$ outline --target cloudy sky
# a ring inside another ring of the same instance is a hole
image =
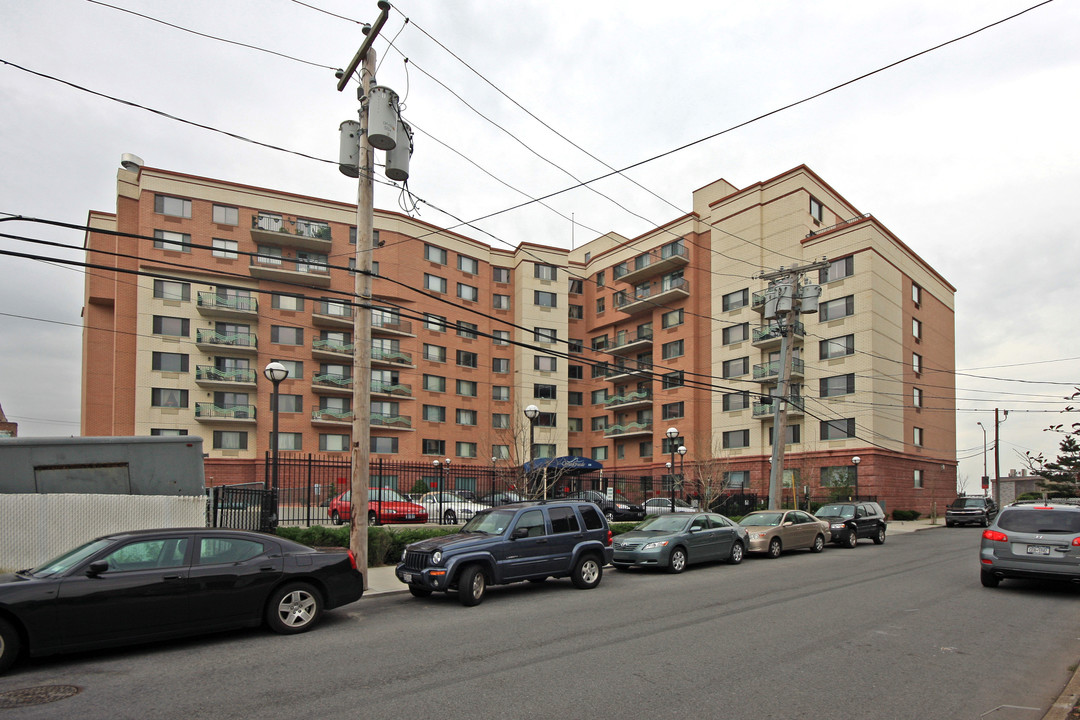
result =
[[[1058,438],[1042,429],[1052,423],[1080,421],[1080,415],[1058,414],[1080,380],[1077,274],[1080,258],[1075,210],[1080,192],[1080,45],[1080,3],[1030,0],[821,0],[817,2],[509,2],[401,0],[378,40],[379,80],[403,96],[403,114],[418,132],[407,201],[395,187],[377,187],[378,208],[414,207],[422,219],[448,228],[569,187],[656,156],[627,174],[663,200],[616,176],[593,185],[635,214],[584,188],[458,230],[495,246],[532,242],[569,247],[611,230],[630,237],[688,211],[693,190],[722,177],[740,188],[806,163],[864,213],[872,213],[949,280],[956,291],[959,477],[974,491],[982,474],[983,424],[993,430],[994,407],[1012,411],[1001,429],[1002,472],[1020,466],[1017,452],[1056,453]],[[326,160],[336,159],[339,122],[356,117],[356,91],[337,92],[333,69],[346,66],[362,39],[359,22],[377,17],[375,0],[186,0],[183,4],[134,0],[0,0],[0,212],[83,225],[90,210],[115,210],[115,175],[121,153],[136,153],[151,166],[344,201],[355,201],[356,186],[331,163],[257,145],[88,93],[57,80],[249,139]],[[0,404],[24,436],[79,434],[81,270],[31,259],[0,256]],[[81,232],[6,220],[0,232],[81,247]],[[0,237],[0,250],[80,260],[81,253]],[[722,131],[869,74],[830,93],[726,133]],[[874,71],[995,23],[999,24],[879,72]],[[228,44],[165,24],[251,46]]]

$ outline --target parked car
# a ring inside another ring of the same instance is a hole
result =
[[[981,582],[984,587],[997,587],[1002,579],[1017,578],[1067,580],[1080,583],[1080,507],[1069,504],[1038,502],[1014,503],[1004,507],[988,529],[983,531],[980,546]]]
[[[815,514],[817,518],[828,521],[831,541],[853,549],[861,538],[869,538],[879,545],[885,542],[887,522],[883,509],[878,503],[866,501],[854,501],[852,502],[835,502],[822,506]]]
[[[489,493],[479,498],[477,502],[482,505],[491,507],[496,506],[523,502],[527,499],[513,491],[499,491]]]
[[[655,497],[645,500],[642,504],[645,511],[646,515],[656,515],[670,513],[672,512],[672,502],[670,498]],[[694,513],[699,511],[683,500],[679,499],[675,499],[674,504],[674,513]]]
[[[946,526],[951,527],[957,525],[978,524],[984,527],[988,527],[996,516],[998,511],[997,505],[992,498],[980,496],[962,496],[955,499],[946,509]]]
[[[571,492],[565,496],[567,499],[591,502],[600,507],[606,518],[610,521],[642,521],[646,516],[645,510],[642,506],[634,504],[619,492],[613,493],[612,498],[608,500],[607,493],[593,490]]]
[[[740,564],[749,543],[749,537],[746,529],[722,515],[707,513],[669,513],[662,515],[652,515],[632,530],[615,537],[612,563],[616,568],[627,569],[634,566],[666,568],[670,573],[680,573],[691,563],[724,560],[731,564]]]
[[[316,550],[282,538],[259,533],[209,528],[126,531],[97,538],[35,568],[0,576],[0,672],[8,668],[22,651],[37,656],[140,643],[266,623],[275,633],[290,634],[311,630],[324,611],[356,601],[363,595],[364,582],[351,552]]]
[[[478,513],[464,525],[460,533],[412,543],[405,548],[394,573],[415,597],[428,597],[434,592],[456,591],[462,605],[471,606],[482,602],[488,586],[521,581],[541,582],[549,577],[570,577],[576,588],[592,589],[601,582],[603,566],[612,559],[612,535],[598,507],[588,503],[568,501],[548,501],[537,503],[519,503],[486,509]]]
[[[801,510],[765,510],[750,513],[741,519],[740,523],[749,533],[749,552],[765,552],[769,558],[777,558],[786,550],[808,548],[815,553],[821,552],[830,532],[829,523]]]
[[[428,518],[440,519],[447,524],[456,524],[460,521],[467,521],[477,512],[487,509],[484,505],[467,500],[455,493],[454,492],[432,492],[422,495],[416,502],[427,510]]]
[[[387,488],[369,488],[368,526],[396,523],[427,523],[428,514],[424,507],[410,501],[395,491]],[[328,515],[333,524],[338,525],[350,521],[352,512],[351,491],[347,491],[333,500],[328,508]]]

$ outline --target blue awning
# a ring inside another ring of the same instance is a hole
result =
[[[564,456],[551,458],[540,458],[523,464],[523,470],[527,473],[546,469],[553,472],[560,472],[566,474],[580,474],[602,470],[602,464],[589,458],[578,456]]]

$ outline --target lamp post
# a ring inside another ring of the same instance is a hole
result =
[[[977,423],[982,430],[984,437],[984,450],[983,454],[984,458],[984,473],[981,482],[981,487],[984,491],[985,494],[989,487],[989,482],[987,462],[987,432],[985,427],[981,421]]]
[[[679,479],[680,487],[685,494],[686,490],[685,485],[684,464],[684,460],[687,449],[685,445],[680,445],[677,449],[679,456]]]
[[[438,491],[439,511],[439,525],[444,524],[445,519],[443,506],[444,476],[444,472],[449,470],[451,460],[447,458],[441,462],[438,460],[433,460],[433,465],[437,468],[439,473],[437,491]]]
[[[862,459],[858,456],[853,456],[852,461],[854,468],[854,491],[855,495],[854,499],[857,501],[859,499],[858,482],[858,466]]]
[[[279,409],[278,404],[280,383],[288,377],[288,370],[281,362],[273,361],[264,366],[264,376],[273,384],[272,399],[272,422],[271,445],[272,462],[271,479],[271,497],[269,502],[272,506],[272,510],[264,504],[263,524],[269,526],[263,529],[272,530],[277,523],[277,500],[279,480],[279,464],[278,459],[279,437]]]
[[[669,441],[669,448],[671,457],[671,461],[668,465],[671,484],[670,497],[671,512],[675,513],[675,489],[674,474],[676,449],[675,440],[679,436],[679,432],[677,428],[671,427],[667,429],[665,434]]]
[[[534,464],[535,462],[535,441],[534,437],[535,429],[535,423],[540,411],[536,405],[531,404],[524,409],[524,413],[529,422],[529,473],[526,474],[526,486],[529,492],[533,491],[533,483],[529,479],[529,475],[535,472]]]

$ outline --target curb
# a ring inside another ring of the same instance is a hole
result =
[[[1080,716],[1074,712],[1080,704],[1080,665],[1074,672],[1071,679],[1055,702],[1041,720],[1066,720]]]

